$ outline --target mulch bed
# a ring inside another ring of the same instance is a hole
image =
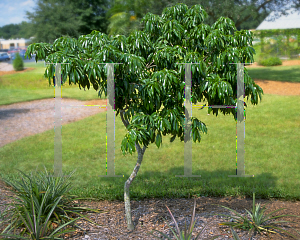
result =
[[[124,216],[125,216],[124,202],[116,200],[114,201],[79,201],[80,205],[104,211],[104,213],[88,213],[87,215],[91,220],[96,222],[99,226],[88,224],[84,221],[76,221],[83,230],[78,229],[77,232],[65,235],[63,239],[84,240],[100,240],[109,239],[113,240],[134,239],[156,239],[148,234],[151,230],[155,229],[164,233],[170,237],[174,236],[164,221],[164,218],[174,230],[175,226],[166,207],[167,205],[175,218],[181,230],[184,230],[185,220],[188,227],[189,226],[194,204],[194,198],[180,198],[176,199],[147,199],[139,201],[131,200],[132,215],[135,228],[132,232],[128,230]],[[241,215],[246,216],[245,209],[252,210],[252,198],[216,197],[196,197],[196,222],[193,237],[201,231],[207,223],[209,223],[202,234],[200,239],[211,237],[214,235],[225,234],[217,239],[232,239],[232,235],[229,227],[218,225],[220,222],[229,221],[220,216],[210,216],[207,214],[220,213],[229,215],[230,212],[212,204],[220,204],[230,208],[240,213]],[[276,213],[275,215],[291,214],[300,216],[300,201],[285,201],[256,199],[256,204],[260,203],[262,206],[266,206],[265,214],[281,208],[286,208]],[[265,231],[261,235],[255,234],[253,240],[264,240],[268,239],[279,240],[290,240],[294,238],[282,233],[272,234],[269,236]],[[0,201],[1,199],[0,210],[3,203],[8,201],[5,196],[7,195],[11,196],[12,194],[6,186],[0,182]],[[291,227],[300,232],[300,224],[288,223],[290,224],[279,224],[280,227],[300,237]],[[235,229],[241,240],[249,240],[248,232],[243,230]],[[294,221],[298,219],[288,217],[279,220]],[[160,236],[156,232],[155,236]]]
[[[0,76],[7,75],[11,74],[20,73],[31,71],[35,69],[36,68],[25,68],[24,70],[20,71],[14,71],[16,70],[10,71],[0,71]]]

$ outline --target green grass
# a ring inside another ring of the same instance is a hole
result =
[[[247,69],[250,77],[253,79],[271,80],[274,81],[282,81],[289,82],[300,83],[300,65],[293,65],[291,66],[276,66],[260,68],[255,68]]]
[[[193,115],[205,123],[208,128],[208,135],[202,135],[201,143],[193,144],[193,175],[201,175],[201,178],[179,178],[174,175],[184,175],[184,143],[177,139],[172,143],[169,142],[170,136],[163,136],[163,145],[158,149],[155,144],[151,144],[145,153],[141,167],[138,174],[131,187],[131,199],[158,198],[174,198],[185,197],[189,195],[208,196],[244,196],[251,197],[254,186],[257,198],[276,198],[289,200],[293,199],[300,200],[300,161],[300,144],[298,140],[300,132],[299,111],[298,103],[300,96],[279,96],[266,94],[258,105],[254,106],[248,100],[245,142],[245,174],[256,176],[253,178],[229,178],[228,175],[234,175],[236,166],[236,124],[232,116],[219,115],[218,117],[207,115],[207,109],[193,108]],[[123,200],[124,188],[124,183],[131,174],[137,159],[137,153],[123,155],[120,149],[126,130],[119,116],[116,117],[115,138],[115,175],[124,175],[124,177],[111,178],[97,177],[106,174],[106,116],[105,112],[62,126],[62,151],[63,171],[70,171],[76,168],[76,174],[72,181],[74,188],[71,193],[83,197],[93,197],[99,199],[116,200]],[[37,169],[43,170],[43,164],[49,169],[53,169],[54,150],[54,131],[50,130],[43,133],[27,137],[0,148],[0,176],[4,177],[8,176],[16,177],[17,169],[27,172]]]
[[[260,67],[247,69],[250,77],[253,79],[270,80],[274,81],[295,82],[300,82],[300,65],[293,65],[291,66],[278,66],[266,67],[262,68]],[[256,53],[254,56],[254,62],[257,62],[261,53],[261,49],[260,45],[256,44],[258,45],[254,45],[254,50],[255,48]]]
[[[44,78],[45,69],[43,61],[36,64],[34,63],[25,63],[24,66],[27,67],[33,67],[37,69],[31,71],[20,73],[0,76],[0,105],[2,105],[26,101],[49,98],[54,98],[55,95],[53,83],[50,87],[49,84],[48,79]],[[61,96],[64,98],[71,98],[84,101],[89,100],[100,99],[98,96],[98,92],[93,89],[92,87],[88,90],[84,91],[79,89],[78,85],[69,85],[67,80],[66,84],[62,86],[62,92]],[[104,93],[101,99],[105,98]]]
[[[252,47],[255,49],[256,54],[254,56],[254,62],[257,62],[261,53],[261,49],[260,44],[256,44]]]

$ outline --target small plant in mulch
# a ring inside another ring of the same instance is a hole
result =
[[[219,205],[220,206],[234,212],[238,217],[228,215],[220,214],[210,214],[213,215],[219,215],[224,216],[230,219],[234,219],[233,222],[227,222],[218,224],[221,225],[225,225],[229,226],[233,234],[234,240],[241,240],[237,234],[232,228],[239,228],[245,230],[249,230],[250,240],[256,232],[264,231],[268,233],[278,233],[272,230],[276,229],[288,234],[294,238],[299,239],[294,235],[276,226],[277,223],[288,223],[286,222],[296,223],[291,221],[282,221],[267,223],[271,220],[288,216],[296,217],[300,217],[295,215],[284,215],[269,217],[275,212],[282,210],[283,208],[274,211],[264,216],[265,207],[261,208],[259,204],[255,206],[255,193],[253,193],[253,206],[252,213],[246,210],[250,218],[243,217],[235,211],[227,207]],[[166,206],[171,215],[175,225],[177,231],[177,235],[167,222],[166,222],[177,240],[190,240],[192,237],[192,233],[194,228],[195,222],[194,220],[195,216],[196,199],[195,198],[193,213],[190,225],[188,229],[186,229],[186,224],[184,231],[180,231],[177,223],[174,217],[168,207]],[[155,231],[159,233],[166,239],[171,239],[166,234],[154,229],[148,234],[152,235],[158,239],[163,239],[160,237],[158,237],[152,234]],[[207,224],[193,240],[197,240],[208,224]],[[213,236],[208,239],[215,239],[226,234],[220,234],[222,235]],[[298,233],[300,234],[297,230],[293,229]]]
[[[256,232],[261,233],[262,230],[268,233],[278,233],[272,230],[276,229],[282,232],[282,233],[286,233],[296,239],[300,238],[278,227],[276,224],[281,223],[298,223],[291,221],[279,221],[269,222],[273,219],[276,219],[284,217],[300,217],[296,215],[285,215],[275,216],[271,217],[273,213],[277,212],[285,208],[282,208],[274,211],[264,216],[265,207],[261,208],[259,204],[255,206],[255,192],[253,192],[253,204],[252,213],[246,209],[245,209],[249,215],[249,219],[240,215],[240,214],[233,210],[227,207],[218,205],[233,212],[237,215],[233,216],[221,214],[212,214],[215,215],[219,215],[224,216],[229,219],[233,219],[233,222],[220,223],[220,225],[225,225],[246,230],[249,230],[250,235]],[[300,234],[297,230],[293,229],[298,233]]]
[[[36,175],[28,175],[20,171],[20,181],[9,181],[4,179],[5,183],[12,187],[16,197],[10,197],[13,198],[12,203],[8,203],[6,208],[2,214],[0,211],[0,225],[6,227],[0,235],[0,236],[11,237],[19,239],[39,240],[40,239],[64,239],[58,237],[67,233],[74,232],[74,226],[80,228],[75,222],[80,219],[84,219],[89,222],[98,225],[80,213],[85,212],[94,212],[99,213],[101,211],[84,207],[80,207],[74,202],[79,199],[68,194],[71,188],[70,185],[69,178],[73,175],[74,171],[67,176],[61,174],[57,177],[49,174],[45,167],[45,173],[39,173]],[[16,235],[16,231],[20,232],[20,234]]]
[[[194,221],[195,216],[196,200],[195,198],[194,200],[194,206],[193,213],[190,225],[188,229],[186,229],[186,224],[184,231],[180,231],[180,230],[176,221],[169,208],[166,206],[171,215],[172,218],[175,224],[176,229],[177,231],[177,236],[175,232],[166,221],[165,221],[169,227],[176,238],[178,240],[190,240],[192,236],[192,234],[196,221]],[[163,239],[153,235],[153,231],[155,231],[159,233],[166,239],[172,239],[163,233],[157,230],[153,230],[148,234],[152,235],[158,239]],[[202,232],[203,232],[205,228],[208,224],[200,231],[200,233],[196,236],[195,240],[197,240]],[[215,239],[226,234],[220,234],[222,235],[218,235],[214,236],[211,238],[209,239]]]
[[[16,57],[13,62],[13,67],[15,70],[16,71],[20,71],[24,70],[24,63],[22,57],[18,54],[20,53],[16,53]]]

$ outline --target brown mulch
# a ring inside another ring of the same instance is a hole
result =
[[[22,72],[26,72],[34,70],[36,68],[25,68],[24,70],[20,71],[14,71],[16,70],[10,71],[0,71],[0,76],[11,74],[13,74]]]
[[[300,94],[300,83],[295,83],[278,81],[262,80],[254,79],[254,82],[263,89],[265,95],[266,94],[270,94],[286,96],[290,96],[295,95],[299,96]]]
[[[123,239],[156,239],[147,235],[152,229],[156,229],[165,233],[171,237],[172,233],[164,222],[164,217],[174,229],[174,224],[166,207],[167,205],[178,223],[181,230],[184,229],[185,219],[188,226],[190,222],[194,203],[193,198],[185,199],[181,198],[175,199],[147,199],[140,201],[131,201],[132,214],[135,227],[135,231],[128,231],[126,227],[124,201],[80,201],[81,205],[106,211],[98,214],[88,213],[89,218],[102,226],[98,227],[84,222],[78,223],[84,230],[80,230],[75,234],[64,237],[67,239],[82,240],[110,239],[112,240]],[[198,234],[209,221],[210,223],[201,235],[200,239],[220,234],[227,234],[217,239],[234,239],[229,228],[217,224],[226,220],[220,216],[207,216],[211,213],[217,213],[230,214],[230,212],[213,204],[220,204],[238,211],[241,215],[246,216],[246,209],[251,210],[252,206],[252,198],[220,197],[196,197],[196,223],[193,233]],[[51,106],[46,109],[36,111],[34,114],[28,118],[28,114],[36,110],[29,108],[44,100],[32,101],[26,107],[28,111],[22,112],[22,107],[24,103],[17,103],[17,105],[0,106],[0,112],[5,107],[16,109],[21,107],[20,112],[0,114],[0,128],[4,126],[2,116],[7,121],[6,125],[17,117],[19,122],[29,123],[27,119],[34,120],[33,116],[37,118],[42,115],[49,116],[49,112],[54,110]],[[274,214],[276,215],[290,214],[300,216],[300,201],[291,201],[256,199],[256,203],[266,207],[266,214],[281,208],[286,208]],[[292,95],[299,95],[300,83],[287,83],[272,81],[254,80],[263,89],[265,94]],[[91,109],[81,115],[79,109],[85,108],[75,108],[62,117],[65,124],[87,117]],[[13,193],[0,180],[0,210],[3,211],[3,204],[10,201],[5,197]],[[275,240],[292,239],[287,234],[277,234],[271,234],[269,238],[266,234],[260,235],[256,235],[252,240],[262,240],[271,239]],[[280,223],[278,226],[300,237],[290,226],[300,232],[300,224],[293,224],[291,223],[285,224]],[[85,105],[106,105],[106,100],[85,101]],[[241,240],[249,240],[247,232],[235,229]],[[49,129],[49,124],[52,123],[51,128],[53,127],[53,119],[50,119],[48,124],[43,124],[39,131],[44,131],[45,127]],[[77,105],[82,104],[82,101],[73,102],[70,98],[66,104]],[[278,220],[297,221],[297,218],[286,217]],[[27,127],[21,125],[22,128],[20,138],[22,138],[22,133],[26,133]],[[48,99],[48,101],[39,106],[48,106],[52,99]],[[24,122],[22,119],[21,114],[24,114]],[[95,111],[95,114],[105,109]],[[18,126],[18,123],[14,123],[14,127]],[[30,135],[36,134],[33,130]],[[80,116],[74,115],[75,111]],[[155,236],[159,236],[157,232]],[[43,121],[46,121],[46,116]]]
[[[98,226],[87,223],[84,221],[77,221],[77,223],[83,230],[79,229],[74,233],[65,235],[63,239],[86,240],[101,240],[108,239],[112,240],[135,239],[144,239],[149,240],[155,238],[146,234],[155,229],[166,234],[170,237],[174,236],[164,220],[165,219],[174,230],[175,226],[166,207],[168,206],[179,226],[180,230],[184,229],[185,223],[189,226],[192,214],[194,203],[194,198],[179,198],[177,199],[147,199],[140,201],[131,200],[132,217],[135,228],[132,232],[127,229],[125,218],[124,202],[116,200],[114,201],[80,201],[80,206],[85,206],[103,211],[102,213],[88,213],[86,216],[101,226]],[[193,232],[193,238],[204,228],[200,238],[201,239],[223,234],[219,239],[234,239],[229,227],[219,225],[220,222],[231,221],[221,216],[208,216],[216,213],[236,216],[224,208],[212,204],[219,204],[228,207],[236,211],[240,214],[245,217],[246,213],[245,209],[252,210],[252,198],[228,197],[203,197],[196,197],[196,206],[195,217],[196,223]],[[266,206],[265,215],[284,207],[284,209],[271,216],[290,214],[300,216],[300,201],[281,201],[274,199],[268,200],[260,199],[256,199],[256,204],[261,204],[261,207]],[[265,232],[255,234],[252,240],[265,240],[269,239],[278,240],[288,240],[295,239],[288,235],[275,230],[277,233],[268,234]],[[8,187],[0,182],[0,211],[1,205],[9,201],[4,197],[7,195],[13,196]],[[300,224],[289,223],[276,225],[295,235],[300,237],[292,228],[300,232]],[[249,235],[246,230],[235,229],[241,240],[249,240]],[[297,222],[297,218],[287,217],[278,220],[292,221]],[[160,236],[157,232],[153,232],[155,236]]]
[[[265,95],[266,94],[285,95],[300,95],[300,83],[295,83],[278,81],[274,81],[258,79],[254,79],[255,83],[259,85],[263,90]],[[276,66],[272,66],[274,67],[285,66],[289,66],[296,65],[300,66],[300,60],[290,60],[288,61],[282,61],[282,65]],[[248,69],[249,68],[255,68],[259,67],[263,68],[265,66],[259,66],[256,61],[255,63],[250,65],[246,65]]]

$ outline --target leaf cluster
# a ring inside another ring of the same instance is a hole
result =
[[[74,173],[74,171],[68,176],[61,175],[57,177],[49,174],[45,167],[45,173],[40,173],[28,175],[21,171],[20,172],[20,181],[11,181],[7,179],[3,179],[5,183],[12,187],[17,197],[10,197],[13,199],[12,203],[6,204],[7,206],[3,213],[0,213],[0,224],[5,227],[0,236],[15,237],[16,230],[20,230],[20,234],[18,235],[18,239],[30,239],[34,240],[43,239],[63,239],[58,237],[67,233],[74,232],[74,226],[79,227],[75,222],[80,219],[84,219],[91,223],[95,223],[80,213],[89,211],[96,212],[100,212],[97,210],[78,206],[74,203],[77,199],[73,196],[67,194],[71,188],[69,179]],[[65,229],[71,225],[71,228]]]
[[[134,149],[135,142],[143,143],[146,147],[151,142],[155,142],[158,147],[162,144],[161,135],[172,134],[172,139],[177,136],[184,141],[184,126],[185,108],[183,104],[185,96],[185,63],[191,63],[192,79],[192,103],[196,104],[201,101],[207,101],[208,105],[237,105],[237,63],[252,62],[255,51],[252,46],[253,34],[247,30],[237,31],[232,20],[228,18],[220,17],[211,27],[203,22],[208,13],[198,4],[190,8],[181,3],[164,10],[161,16],[150,13],[146,14],[142,20],[143,30],[134,31],[127,37],[121,35],[111,36],[95,31],[90,34],[81,36],[77,39],[66,37],[57,38],[53,44],[39,43],[30,45],[27,50],[28,55],[36,53],[36,60],[43,59],[51,63],[68,63],[62,65],[62,72],[63,84],[69,77],[69,84],[78,84],[80,89],[93,87],[97,92],[99,97],[104,92],[107,97],[108,63],[122,63],[114,65],[115,93],[115,103],[109,102],[116,109],[116,115],[120,114],[123,122],[128,131],[122,142],[123,155],[128,150]],[[263,91],[250,77],[244,68],[245,96],[251,97],[251,103],[256,105]],[[206,125],[195,118],[189,118],[191,128],[190,135],[193,135],[193,142],[200,141],[200,132],[206,132]],[[224,114],[232,114],[235,120],[237,120],[236,108],[214,108],[209,110],[217,116],[219,111]],[[51,64],[46,68],[45,75],[49,80],[49,86],[54,75],[55,65]],[[147,129],[142,127],[147,125]]]

